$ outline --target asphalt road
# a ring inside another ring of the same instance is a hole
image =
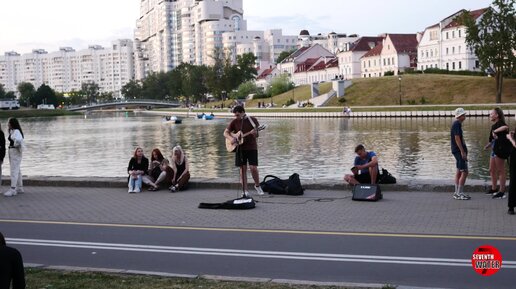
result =
[[[212,275],[337,282],[373,283],[438,288],[516,288],[516,238],[498,238],[445,236],[335,233],[298,232],[259,230],[185,228],[118,225],[56,223],[43,222],[39,223],[6,221],[0,220],[0,229],[8,239],[8,243],[22,252],[24,262],[56,266],[70,266],[119,269],[198,275]],[[504,261],[501,271],[490,277],[479,276],[471,267],[471,256],[476,248],[486,244],[497,247],[501,253]]]

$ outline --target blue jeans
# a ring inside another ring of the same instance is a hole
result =
[[[133,190],[137,190],[141,191],[142,187],[142,175],[138,175],[137,178],[133,178],[132,176],[129,177],[129,181],[128,185],[129,189]]]

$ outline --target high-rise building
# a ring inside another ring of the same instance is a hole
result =
[[[88,49],[77,51],[69,47],[63,47],[58,51],[50,53],[41,49],[35,49],[30,53],[21,55],[15,52],[7,52],[4,56],[0,56],[0,83],[4,85],[7,91],[16,91],[19,83],[24,82],[30,82],[37,88],[43,84],[47,84],[56,91],[63,92],[69,92],[73,90],[80,90],[83,82],[89,82],[93,81],[98,84],[101,92],[112,92],[115,97],[120,97],[121,87],[134,78],[133,55],[133,43],[130,39],[112,41],[111,47],[107,48],[97,45],[91,45]]]
[[[217,51],[222,53],[224,47],[222,34],[226,32],[243,31],[247,30],[247,24],[243,17],[243,0],[140,0],[140,16],[137,21],[135,33],[135,57],[136,79],[145,78],[150,72],[169,71],[183,63],[200,64],[212,64]]]

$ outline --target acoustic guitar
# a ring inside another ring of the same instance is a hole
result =
[[[235,152],[238,146],[242,145],[244,142],[244,138],[251,134],[255,131],[259,132],[259,131],[263,130],[268,126],[264,124],[262,124],[256,128],[244,134],[240,131],[236,133],[231,133],[232,137],[237,139],[237,143],[234,143],[230,140],[226,138],[226,148],[228,152]]]

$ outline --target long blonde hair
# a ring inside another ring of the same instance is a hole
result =
[[[181,146],[178,145],[174,147],[172,151],[172,164],[175,168],[176,164],[178,165],[182,165],[184,163],[185,159],[185,154]],[[176,152],[180,152],[181,156],[179,161],[176,156]]]

